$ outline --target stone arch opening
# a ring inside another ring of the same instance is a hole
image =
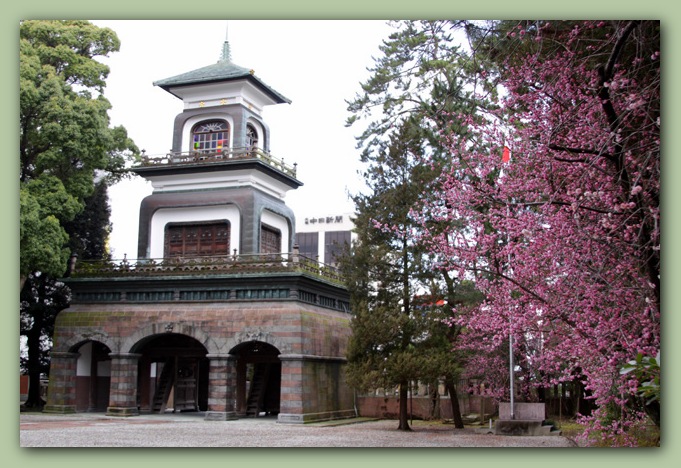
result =
[[[87,340],[70,347],[71,351],[79,354],[76,363],[75,404],[77,412],[105,412],[109,401],[109,394],[111,378],[111,349],[101,341]]]
[[[147,337],[136,344],[131,351],[140,355],[138,366],[138,392],[137,399],[140,412],[147,413],[156,413],[194,411],[206,411],[208,404],[209,365],[206,347],[196,339],[186,335],[175,333],[165,333]]]
[[[279,358],[280,352],[275,346],[261,341],[248,341],[235,346],[229,353],[236,357],[236,411],[238,417],[260,417],[279,414],[280,410],[281,378],[281,362]]]

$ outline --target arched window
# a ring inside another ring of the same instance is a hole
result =
[[[229,126],[227,122],[220,120],[200,122],[193,128],[192,133],[193,145],[191,150],[203,153],[218,153],[229,148]]]
[[[250,149],[254,149],[258,148],[258,134],[256,129],[252,124],[247,124],[246,131],[246,148]]]

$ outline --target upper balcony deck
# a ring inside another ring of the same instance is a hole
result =
[[[130,260],[126,258],[120,260],[74,261],[70,274],[70,278],[104,278],[146,276],[210,275],[223,273],[234,274],[258,273],[263,274],[278,272],[298,272],[307,274],[340,286],[344,285],[344,280],[338,268],[324,264],[295,252],[290,253],[272,254],[229,255],[184,257],[174,257],[159,259],[144,259]]]
[[[259,148],[247,148],[243,147],[212,151],[171,152],[164,155],[152,156],[143,155],[138,165],[133,168],[136,172],[144,173],[156,169],[177,169],[201,166],[209,167],[233,163],[258,162],[292,179],[296,179],[297,171],[297,164],[289,165],[285,163],[283,159],[276,158],[269,153]]]
[[[139,302],[154,303],[206,301],[210,302],[274,300],[296,300],[345,312],[349,311],[349,294],[338,269],[303,256],[295,251],[291,253],[246,255],[228,255],[205,257],[186,257],[178,258],[98,261],[72,261],[69,275],[64,279],[71,289],[73,303],[124,303]]]

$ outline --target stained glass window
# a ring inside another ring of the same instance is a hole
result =
[[[217,121],[209,121],[200,123],[195,126],[192,132],[193,144],[192,150],[197,152],[206,153],[218,153],[229,148],[229,125],[224,121],[215,120]]]

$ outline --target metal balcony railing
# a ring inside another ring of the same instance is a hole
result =
[[[217,164],[232,160],[238,160],[242,161],[251,160],[258,160],[279,171],[285,174],[295,178],[297,171],[297,164],[295,163],[291,166],[285,164],[283,159],[276,158],[269,153],[258,148],[244,148],[233,148],[216,151],[208,150],[184,152],[171,152],[164,155],[156,156],[151,156],[143,155],[138,167],[167,167],[187,165],[206,164]]]
[[[290,253],[272,254],[232,255],[201,257],[177,257],[157,259],[142,259],[130,260],[126,258],[119,260],[95,261],[73,261],[69,277],[76,278],[152,277],[187,275],[234,274],[256,273],[261,274],[288,272],[303,272],[311,275],[340,285],[344,285],[344,279],[338,269],[299,254],[295,251]]]

